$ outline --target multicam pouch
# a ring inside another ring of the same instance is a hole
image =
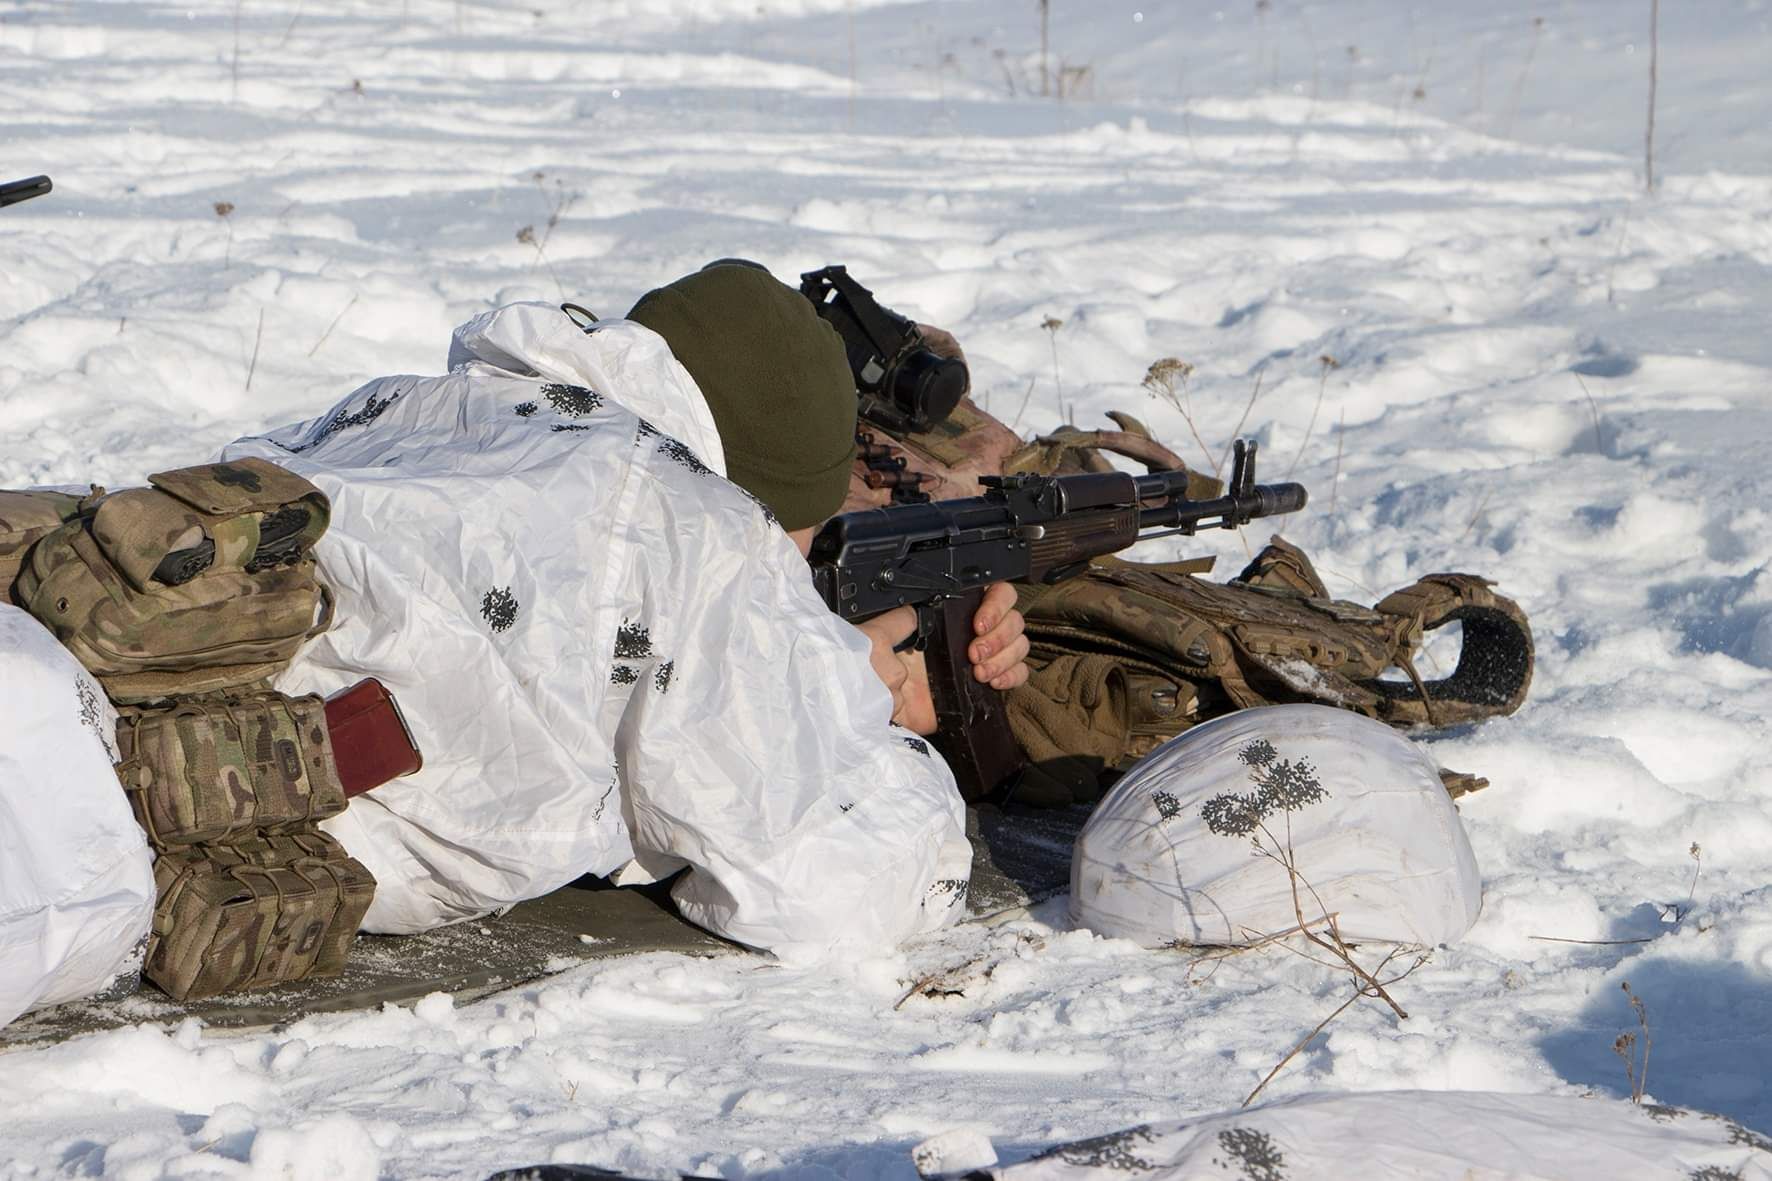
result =
[[[130,489],[82,504],[80,514],[36,541],[13,589],[18,602],[48,626],[119,702],[139,702],[248,684],[278,671],[306,638],[326,628],[331,604],[316,579],[309,549],[326,528],[330,508],[324,495],[307,480],[261,459],[249,458],[151,475],[152,488]]]
[[[274,831],[326,818],[343,810],[346,800],[334,760],[322,698],[312,695],[294,698],[272,692],[183,699],[164,707],[122,709],[118,728],[119,774],[140,824],[158,848],[205,842],[226,842],[262,829]]]
[[[158,899],[144,969],[147,978],[176,999],[188,1000],[315,977],[333,976],[342,971],[350,944],[373,896],[374,880],[367,870],[326,834],[313,829],[227,845],[197,846],[161,854],[155,866]]]

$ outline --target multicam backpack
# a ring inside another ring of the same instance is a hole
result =
[[[263,460],[250,458],[155,474],[147,487],[94,495],[72,504],[52,493],[9,493],[0,510],[7,546],[27,554],[11,590],[16,601],[52,630],[118,702],[137,702],[249,684],[272,674],[329,621],[330,603],[316,579],[309,549],[327,526],[327,498],[307,480]],[[43,528],[54,513],[70,514],[54,528]]]
[[[1467,574],[1432,574],[1368,607],[1331,598],[1303,552],[1276,537],[1235,580],[1223,584],[1207,581],[1212,559],[1155,564],[1101,558],[1085,573],[1052,587],[1017,587],[1030,641],[1030,680],[1007,696],[1008,721],[1031,766],[1017,793],[1032,802],[1061,803],[1093,797],[1101,781],[1192,724],[1244,707],[1309,701],[1348,708],[1399,726],[1446,725],[1512,713],[1523,702],[1531,677],[1534,647],[1524,613],[1483,579]],[[954,415],[930,432],[881,442],[871,434],[858,454],[846,511],[902,500],[977,495],[976,475],[997,472],[1055,474],[1109,469],[1101,450],[1126,455],[1155,470],[1185,470],[1185,465],[1130,415],[1112,414],[1119,431],[1082,431],[1069,426],[1024,445],[997,420],[963,399]],[[1426,632],[1455,623],[1462,627],[1462,647],[1454,670],[1424,682],[1414,664]],[[1190,472],[1189,496],[1203,498],[1219,494],[1218,481]],[[1447,772],[1447,785],[1456,795],[1485,781]]]

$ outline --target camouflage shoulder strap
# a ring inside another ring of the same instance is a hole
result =
[[[58,529],[104,495],[104,490],[94,485],[91,495],[85,498],[50,490],[0,491],[0,602],[16,603],[14,586],[33,546],[42,538]]]

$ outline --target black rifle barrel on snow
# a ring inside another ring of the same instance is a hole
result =
[[[988,585],[1001,581],[1052,585],[1085,571],[1093,558],[1122,551],[1141,540],[1214,528],[1234,529],[1257,518],[1296,511],[1306,505],[1307,491],[1297,483],[1255,484],[1255,444],[1237,441],[1232,475],[1223,495],[1199,501],[1187,498],[1188,472],[1174,471],[1137,476],[1122,472],[980,478],[983,496],[856,511],[831,519],[815,535],[809,554],[816,587],[828,606],[845,620],[861,621],[903,605],[917,610],[916,647],[924,648],[938,722],[937,741],[968,800],[1003,789],[1023,765],[998,693],[973,679],[968,653],[974,615]]]
[[[0,183],[0,208],[46,194],[52,190],[53,186],[51,179],[45,174],[17,181]]]

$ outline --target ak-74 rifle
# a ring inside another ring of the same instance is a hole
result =
[[[808,555],[817,588],[830,609],[854,623],[900,606],[916,607],[918,626],[908,645],[926,649],[931,692],[938,722],[936,743],[946,757],[963,795],[971,801],[1009,788],[1025,762],[1010,731],[1001,694],[973,678],[967,651],[973,635],[972,622],[987,586],[998,581],[1053,584],[1085,571],[1093,558],[1123,550],[1139,541],[1215,528],[1235,529],[1257,518],[1297,511],[1305,505],[1308,493],[1299,483],[1255,484],[1256,444],[1236,441],[1232,476],[1224,495],[1204,500],[1186,499],[1187,472],[980,477],[985,493],[977,497],[863,510],[834,517],[817,532]]]
[[[23,180],[0,183],[0,208],[49,193],[53,186],[49,176],[41,175]]]

